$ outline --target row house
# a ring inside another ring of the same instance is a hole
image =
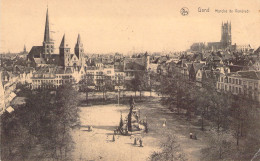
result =
[[[5,69],[1,69],[0,72],[0,91],[1,89],[0,96],[1,101],[0,104],[0,111],[1,113],[5,111],[6,108],[10,108],[8,107],[11,105],[11,101],[16,97],[15,91],[17,83],[20,81],[19,76],[12,73],[4,70]]]
[[[52,87],[56,88],[64,84],[69,83],[73,83],[75,82],[75,78],[73,76],[74,72],[73,68],[65,68],[65,69],[58,67],[43,67],[36,71],[34,74],[33,72],[31,88],[33,89],[42,88],[47,88]]]
[[[258,71],[238,71],[240,72],[225,74],[221,74],[218,80],[217,85],[217,89],[223,91],[228,91],[236,95],[241,94],[246,95],[251,98],[257,101],[260,101],[260,72]]]
[[[101,90],[101,86],[103,85],[104,81],[104,79],[110,79],[111,81],[115,80],[115,73],[114,66],[112,65],[104,65],[100,67],[98,66],[94,66],[86,67],[86,79],[90,79],[92,80],[94,85],[95,85],[96,90]]]

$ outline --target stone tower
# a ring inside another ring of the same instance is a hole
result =
[[[74,51],[75,55],[78,57],[79,61],[79,66],[85,65],[84,64],[84,50],[83,45],[81,41],[80,34],[78,34],[77,42],[75,46]]]
[[[43,52],[44,58],[46,58],[50,57],[51,53],[52,55],[54,51],[54,43],[51,38],[50,35],[49,20],[48,12],[48,8],[47,7],[46,17],[45,28],[44,35],[43,48]]]
[[[65,67],[70,66],[70,57],[71,59],[70,54],[70,49],[67,43],[66,44],[65,33],[64,35],[61,42],[59,49],[60,59],[61,66]]]
[[[232,44],[232,40],[231,29],[231,21],[229,24],[228,22],[224,23],[222,21],[221,36],[221,44],[223,49],[229,48]]]

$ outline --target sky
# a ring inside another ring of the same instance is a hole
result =
[[[50,26],[52,37],[55,42],[56,54],[63,35],[66,34],[67,40],[73,51],[79,32],[86,53],[110,53],[118,52],[122,53],[141,52],[170,52],[186,50],[194,42],[203,42],[220,41],[222,21],[231,21],[232,25],[232,43],[241,44],[251,44],[252,47],[257,48],[260,44],[260,0],[252,0],[248,1],[240,0],[170,0],[0,0],[0,52],[17,52],[22,51],[25,44],[28,51],[34,46],[42,46],[47,7],[48,5]],[[214,9],[241,10],[249,10],[249,13],[216,13]],[[189,8],[189,15],[183,16],[179,11],[184,7]],[[198,7],[206,9],[209,8],[209,12],[198,12]]]

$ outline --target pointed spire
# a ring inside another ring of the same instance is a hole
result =
[[[65,38],[65,34],[64,33],[60,46],[60,48],[69,48],[68,44],[67,43]]]
[[[50,37],[49,24],[48,10],[48,6],[47,8],[46,17],[45,27],[44,38],[44,42],[50,42]]]
[[[80,34],[78,34],[77,43],[77,44],[81,44],[81,41]]]
[[[83,43],[82,45],[81,40],[80,34],[78,34],[77,42],[75,46],[75,48],[83,47]]]

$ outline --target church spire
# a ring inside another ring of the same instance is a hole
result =
[[[60,48],[68,48],[68,45],[65,38],[65,34],[64,33],[60,46]]]
[[[74,50],[75,55],[80,59],[83,55],[84,51],[82,42],[81,41],[80,34],[78,34],[78,36],[76,44]]]
[[[50,37],[49,24],[48,10],[48,9],[47,7],[46,18],[45,27],[44,38],[44,42],[50,42]]]
[[[78,36],[76,46],[80,46],[81,42],[80,34],[78,34]]]

